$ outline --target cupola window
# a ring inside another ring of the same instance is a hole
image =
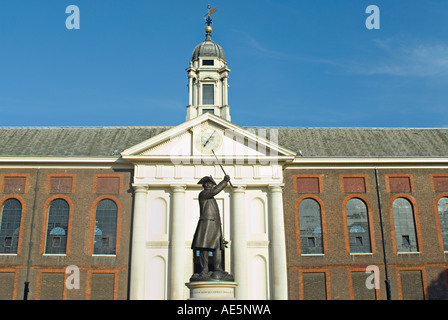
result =
[[[214,103],[214,85],[212,84],[203,84],[202,88],[203,90],[202,95],[203,93],[202,99],[203,105],[213,105]]]
[[[213,66],[214,64],[214,60],[203,60],[202,63],[203,66]]]
[[[214,114],[214,109],[203,109],[202,111],[203,115],[205,113],[209,113]]]

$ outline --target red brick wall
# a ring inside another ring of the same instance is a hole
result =
[[[301,299],[314,294],[303,292],[303,280],[307,273],[325,274],[325,282],[327,299],[353,299],[357,297],[373,297],[377,299],[386,299],[384,262],[376,182],[374,169],[295,169],[291,167],[284,170],[284,201],[289,293],[289,299]],[[448,192],[443,189],[444,181],[432,177],[448,177],[448,169],[426,169],[379,169],[379,180],[387,254],[392,295],[392,299],[403,299],[407,297],[409,290],[420,290],[417,275],[422,275],[423,295],[425,299],[448,298],[448,285],[446,260],[448,253],[444,253],[440,233],[440,224],[437,217],[437,201],[443,196],[448,196]],[[308,197],[318,199],[323,211],[324,255],[302,255],[300,251],[299,231],[297,227],[299,201]],[[350,254],[345,209],[345,205],[349,198],[358,197],[368,206],[372,254]],[[394,235],[394,224],[392,210],[392,201],[398,197],[406,197],[414,206],[415,222],[420,252],[409,254],[397,253]],[[359,291],[359,273],[353,279],[352,272],[364,272],[368,265],[377,265],[380,271],[380,290],[376,290],[374,295]],[[305,193],[297,186],[297,177],[319,177],[319,192]],[[402,282],[403,276],[414,280],[403,288]],[[421,273],[402,273],[409,269]],[[357,178],[349,181],[346,177]],[[361,179],[365,181],[362,187]]]
[[[129,249],[132,208],[132,197],[131,186],[132,170],[92,169],[41,169],[37,186],[39,190],[35,193],[37,169],[0,169],[0,208],[5,200],[12,197],[22,202],[22,217],[18,251],[17,255],[0,255],[0,279],[4,279],[8,283],[12,282],[10,275],[14,274],[13,287],[3,288],[6,296],[15,299],[22,299],[27,267],[30,240],[32,240],[31,265],[29,269],[29,278],[30,286],[29,299],[39,299],[44,295],[60,299],[59,292],[52,295],[48,288],[61,285],[62,299],[89,299],[92,294],[92,275],[101,274],[112,275],[113,281],[105,281],[105,289],[98,288],[94,293],[94,298],[103,298],[127,299]],[[113,199],[118,207],[116,256],[93,256],[93,246],[96,203],[105,198]],[[58,197],[66,200],[70,206],[67,248],[65,255],[44,255],[48,209],[50,202]],[[70,265],[75,265],[79,268],[80,280],[80,289],[68,290],[59,280],[66,279],[65,268]],[[34,228],[31,227],[34,200],[36,205],[34,213]],[[94,282],[100,278],[93,276]],[[32,228],[32,239],[30,238]]]

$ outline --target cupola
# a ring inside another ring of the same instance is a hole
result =
[[[223,48],[212,40],[212,20],[210,16],[217,9],[212,9],[208,11],[206,22],[207,26],[205,29],[206,33],[206,39],[195,47],[192,54],[189,67],[186,70],[188,73],[189,102],[187,108],[187,115],[186,120],[192,119],[204,113],[209,112],[230,121],[230,116],[228,102],[228,75],[230,70],[227,66],[227,62]]]

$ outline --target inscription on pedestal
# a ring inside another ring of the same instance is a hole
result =
[[[231,300],[235,299],[235,288],[238,284],[236,282],[222,281],[205,281],[201,282],[194,282],[186,283],[186,285],[190,290],[190,300]]]

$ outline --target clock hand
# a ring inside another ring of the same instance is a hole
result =
[[[205,147],[208,143],[214,134],[215,134],[216,130],[214,130],[214,131],[204,144],[203,147],[204,149]]]

